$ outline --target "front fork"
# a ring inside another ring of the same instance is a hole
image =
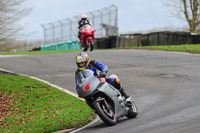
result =
[[[99,102],[104,102],[104,104],[106,108],[106,109],[110,109],[110,108],[105,98],[98,97],[95,101],[92,97],[92,100],[94,100],[92,103],[87,100],[86,101],[87,104],[93,109],[95,109],[93,107],[94,103]]]
[[[93,45],[94,41],[92,40],[94,40],[92,36],[88,36],[86,39],[86,43],[89,47],[88,43],[89,45],[89,41],[90,39]]]
[[[106,98],[102,98],[100,97],[95,101],[100,102],[98,101],[103,101],[105,105],[105,106],[108,110],[110,108],[106,100],[104,99]]]

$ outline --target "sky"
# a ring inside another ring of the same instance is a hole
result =
[[[20,21],[20,24],[24,26],[24,32],[27,36],[21,39],[30,40],[43,40],[43,29],[40,24],[45,24],[59,20],[67,18],[71,18],[78,15],[92,11],[104,8],[104,7],[108,7],[113,4],[118,7],[118,21],[119,33],[135,32],[149,30],[155,28],[160,28],[170,26],[180,27],[187,25],[182,21],[178,20],[177,18],[173,16],[169,8],[162,3],[166,0],[27,0],[24,6],[33,8],[32,12],[27,16]]]

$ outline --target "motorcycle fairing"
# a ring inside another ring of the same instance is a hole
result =
[[[114,110],[116,118],[120,118],[120,117],[125,115],[129,112],[128,111],[122,99],[122,97],[119,91],[111,85],[106,82],[102,83],[98,86],[98,91],[95,92],[100,93],[102,93],[108,97],[106,98],[112,98],[113,101],[115,101],[117,102],[114,102],[114,106],[115,110]],[[119,97],[121,97],[121,101],[120,102]]]

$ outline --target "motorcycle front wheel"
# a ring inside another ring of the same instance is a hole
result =
[[[85,53],[88,49],[84,47],[82,49]]]
[[[94,108],[96,112],[99,116],[104,122],[106,124],[110,126],[111,126],[115,125],[117,121],[116,120],[115,114],[114,114],[110,104],[108,103],[104,103],[107,101],[103,100],[100,100],[94,103]],[[108,106],[105,105],[107,104]]]
[[[92,40],[90,38],[88,41],[88,46],[90,47],[90,51],[93,51],[93,47]]]

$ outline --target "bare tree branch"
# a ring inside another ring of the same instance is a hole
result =
[[[25,0],[0,0],[0,44],[7,40],[14,39],[15,39],[17,35],[17,34],[24,28],[17,23],[23,18],[23,17],[27,15],[31,12],[32,8],[27,8],[22,5],[27,1]]]
[[[185,22],[187,22],[189,29],[190,32],[195,32],[199,33],[200,31],[200,0],[169,0],[166,5],[172,7],[172,14],[175,16],[179,19]]]

